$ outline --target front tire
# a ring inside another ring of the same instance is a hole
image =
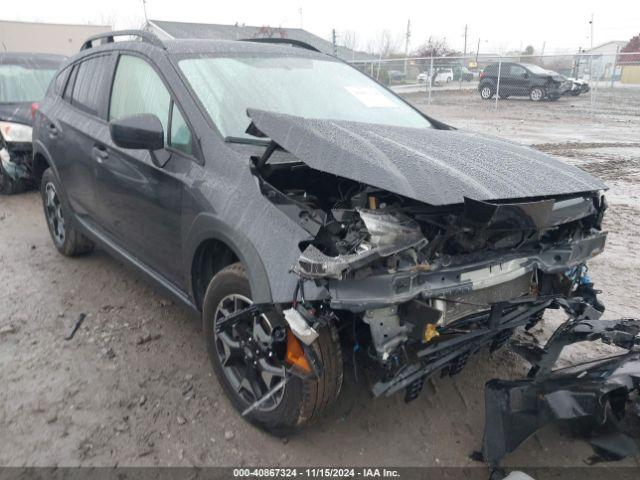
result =
[[[537,102],[542,100],[543,99],[545,94],[544,90],[540,87],[533,87],[530,91],[530,97],[531,101]]]
[[[261,353],[262,361],[257,366],[251,361],[256,358],[246,349],[247,345],[255,345],[257,340],[269,334],[269,325],[277,323],[276,312],[261,316],[259,320],[233,331],[231,335],[223,332],[216,334],[216,322],[237,310],[248,307],[252,302],[250,286],[246,271],[240,263],[235,263],[222,270],[213,277],[206,291],[203,308],[203,331],[211,364],[231,403],[241,413],[281,382],[283,377],[273,373],[271,361]],[[244,416],[248,421],[269,432],[278,435],[289,434],[315,421],[337,398],[341,390],[343,375],[342,355],[336,328],[332,325],[318,329],[319,337],[311,346],[322,366],[323,374],[319,379],[303,379],[297,376],[291,376],[286,385],[260,406]],[[243,332],[254,332],[246,338]]]
[[[81,233],[70,223],[71,217],[62,196],[62,191],[56,178],[50,168],[43,173],[41,187],[41,194],[43,202],[44,213],[52,240],[58,251],[65,256],[72,257],[82,255],[91,252],[95,247],[94,243]]]

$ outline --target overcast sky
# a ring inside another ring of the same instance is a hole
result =
[[[591,45],[589,19],[594,14],[594,45],[611,40],[627,40],[640,32],[640,2],[636,0],[583,0],[579,2],[563,0],[538,0],[534,2],[518,2],[466,0],[390,0],[384,1],[307,0],[146,0],[148,18],[192,22],[280,26],[304,28],[329,40],[333,27],[339,32],[356,31],[359,49],[365,50],[368,44],[384,30],[389,30],[399,38],[405,34],[407,21],[411,19],[411,32],[410,49],[416,48],[430,36],[445,38],[454,49],[462,50],[464,45],[464,25],[468,25],[468,51],[475,51],[480,37],[480,52],[503,52],[532,45],[539,52],[545,42],[545,52],[575,52],[579,46],[587,48]],[[0,10],[0,19],[65,23],[105,23],[120,28],[137,26],[144,21],[142,0],[22,0],[10,2],[11,7]]]

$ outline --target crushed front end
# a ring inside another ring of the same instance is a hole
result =
[[[601,225],[606,208],[605,184],[579,170],[529,149],[489,138],[447,133],[445,126],[432,130],[397,129],[345,122],[312,120],[249,110],[253,122],[247,131],[272,139],[260,156],[254,156],[252,170],[263,196],[309,234],[298,242],[299,256],[291,271],[298,277],[290,301],[275,304],[283,312],[289,328],[305,345],[313,344],[314,328],[328,323],[336,325],[345,351],[352,351],[355,372],[364,371],[374,396],[387,396],[404,390],[406,402],[417,398],[430,375],[453,376],[483,347],[493,351],[508,344],[532,364],[530,378],[514,385],[496,380],[487,383],[487,422],[483,458],[494,465],[552,415],[543,407],[539,396],[574,386],[551,379],[553,366],[563,346],[580,337],[605,340],[615,345],[635,345],[633,321],[596,324],[604,309],[588,273],[588,261],[603,251],[607,235]],[[563,309],[569,318],[545,346],[513,344],[512,336],[517,328],[530,329],[541,320],[546,309]],[[636,361],[631,357],[602,366],[634,390]],[[611,390],[595,379],[586,399],[593,408],[584,411],[595,418],[602,413],[597,406]],[[527,182],[518,172],[524,162],[530,162],[531,182]],[[520,406],[530,415],[527,427],[519,430]],[[579,391],[565,395],[579,412]],[[478,157],[484,155],[485,168],[478,170]]]
[[[607,202],[601,192],[519,201],[484,202],[466,198],[463,204],[434,206],[342,178],[334,177],[299,165],[294,168],[280,165],[259,173],[260,186],[264,195],[310,233],[311,240],[301,242],[299,259],[293,270],[300,278],[292,303],[302,303],[309,315],[330,311],[343,325],[354,347],[363,352],[373,374],[372,389],[374,396],[389,395],[404,389],[407,401],[418,396],[425,378],[436,373],[454,375],[462,369],[470,356],[485,345],[494,350],[505,344],[517,327],[530,327],[540,320],[545,309],[559,307],[559,302],[581,296],[591,308],[602,310],[586,272],[586,262],[603,250],[607,234],[600,228]],[[303,295],[310,285],[324,293],[319,299]]]
[[[28,185],[32,178],[32,157],[31,126],[10,122],[0,121],[0,193],[4,193],[8,194],[20,192]]]
[[[357,340],[377,363],[377,378],[373,386],[374,395],[389,395],[405,388],[408,401],[418,395],[425,377],[438,372],[454,375],[462,369],[470,355],[486,344],[493,350],[503,345],[517,327],[535,325],[546,308],[558,308],[559,302],[580,295],[588,299],[592,308],[601,309],[586,273],[586,261],[603,250],[606,236],[600,227],[605,204],[602,195],[576,196],[564,199],[501,203],[480,202],[467,199],[463,205],[443,207],[424,206],[383,192],[366,189],[329,213],[317,233],[315,241],[304,247],[295,270],[303,282],[313,282],[325,288],[328,294],[325,304],[338,315],[353,318],[367,326],[369,335]]]

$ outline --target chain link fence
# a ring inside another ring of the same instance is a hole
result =
[[[569,98],[573,107],[587,114],[613,113],[627,115],[640,115],[640,53],[621,53],[620,52],[584,53],[572,55],[479,55],[382,59],[351,62],[354,66],[411,101],[415,100],[431,105],[456,105],[472,107],[469,113],[505,108],[511,102],[556,103],[561,106]]]

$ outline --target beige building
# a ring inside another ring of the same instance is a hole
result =
[[[85,39],[92,35],[113,30],[110,26],[100,25],[57,24],[0,20],[0,51],[15,52],[49,53],[71,55],[78,52]]]

